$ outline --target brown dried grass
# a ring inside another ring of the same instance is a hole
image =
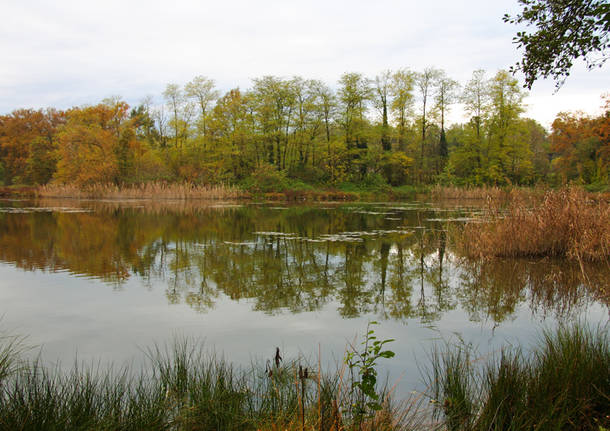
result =
[[[501,205],[489,199],[484,222],[469,222],[464,228],[461,244],[466,255],[477,258],[498,257],[564,257],[578,261],[609,262],[610,254],[610,204],[604,195],[593,195],[576,188],[567,188],[560,190],[546,192],[541,202],[533,206],[528,199],[519,193],[511,193],[506,206]]]
[[[10,186],[8,187],[0,187],[0,197],[9,197],[7,198],[16,197],[30,197],[35,196],[36,192],[36,187],[30,186]]]
[[[40,197],[94,199],[189,199],[224,200],[246,198],[250,195],[236,187],[224,185],[197,185],[190,183],[178,183],[150,182],[141,184],[122,186],[111,184],[96,184],[84,187],[66,184],[50,184],[39,187],[36,194]]]
[[[505,202],[517,193],[522,197],[527,197],[528,199],[539,198],[544,195],[545,190],[541,188],[529,188],[525,189],[515,188],[502,188],[495,186],[471,187],[443,186],[437,185],[431,188],[430,193],[431,197],[437,199],[480,200],[492,200],[496,202]]]
[[[356,193],[331,190],[288,190],[281,192],[275,192],[265,193],[263,196],[264,200],[269,201],[332,201],[355,201],[359,199],[359,197]]]

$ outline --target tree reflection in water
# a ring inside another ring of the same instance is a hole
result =
[[[602,296],[605,280],[610,279],[608,267],[586,267],[587,283],[583,282],[582,269],[577,265],[557,260],[496,260],[480,262],[464,260],[455,252],[455,222],[438,220],[464,214],[464,210],[449,211],[437,208],[405,206],[401,208],[349,205],[341,205],[325,208],[318,206],[297,206],[284,209],[256,205],[210,207],[185,203],[137,207],[115,203],[86,203],[83,211],[15,209],[0,210],[0,260],[27,270],[64,271],[100,279],[120,290],[126,280],[135,277],[152,287],[163,283],[169,303],[185,302],[196,311],[203,312],[212,308],[222,295],[236,301],[246,299],[252,302],[254,309],[270,313],[314,311],[334,303],[340,315],[347,318],[373,313],[383,319],[405,320],[414,318],[431,325],[446,313],[459,307],[473,320],[490,319],[497,323],[511,318],[520,304],[527,303],[534,313],[552,313],[562,316],[580,311],[596,301],[609,305],[608,296]]]

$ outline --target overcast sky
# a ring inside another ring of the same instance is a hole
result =
[[[104,97],[119,95],[134,106],[147,95],[159,96],[168,82],[183,84],[199,74],[215,79],[221,90],[250,87],[251,79],[265,75],[292,76],[321,79],[334,87],[342,73],[356,71],[372,77],[384,69],[409,68],[416,71],[428,66],[440,67],[463,85],[475,69],[484,68],[491,77],[498,69],[507,68],[520,57],[512,41],[516,28],[502,22],[503,13],[517,11],[517,0],[410,1],[400,0],[311,0],[307,1],[275,0],[165,1],[143,0],[0,0],[0,14],[3,18],[0,28],[0,115],[17,108],[54,106],[62,109],[77,105],[98,103]],[[553,82],[537,82],[527,99],[528,115],[548,126],[558,111],[581,110],[594,114],[600,112],[601,94],[610,91],[610,66],[590,72],[579,64],[559,93],[555,94]],[[460,110],[455,107],[453,121],[461,121]]]

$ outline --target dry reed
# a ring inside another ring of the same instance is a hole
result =
[[[430,194],[433,198],[440,199],[486,199],[491,198],[495,200],[507,198],[509,192],[507,190],[492,186],[478,187],[471,188],[467,187],[445,186],[436,185],[430,190]]]
[[[245,203],[241,200],[224,200],[220,201],[216,200],[192,199],[99,199],[78,201],[72,198],[63,198],[43,197],[36,200],[37,207],[54,209],[58,208],[79,209],[103,214],[114,213],[118,211],[136,210],[143,214],[150,214],[159,215],[170,214],[189,215],[205,213],[213,213],[218,215],[222,215],[227,211],[242,207]]]
[[[485,222],[471,222],[464,227],[462,244],[463,250],[467,256],[478,258],[495,257],[564,257],[579,261],[604,262],[608,263],[610,256],[610,205],[604,197],[591,195],[580,189],[574,188],[567,188],[557,191],[548,191],[539,204],[532,207],[520,193],[512,193],[505,208],[490,199]]]
[[[505,202],[513,196],[517,194],[523,198],[532,199],[539,198],[544,194],[545,190],[541,188],[529,188],[525,189],[517,188],[502,188],[495,186],[471,187],[443,186],[437,185],[431,188],[430,193],[431,197],[436,199],[481,200],[492,200],[496,202]]]
[[[36,187],[30,186],[12,186],[8,187],[0,187],[0,197],[28,197],[35,196],[36,192]]]
[[[343,201],[355,201],[359,199],[359,197],[356,193],[333,190],[286,190],[281,192],[274,192],[264,193],[262,196],[265,201]]]
[[[190,183],[178,183],[151,182],[147,183],[122,186],[111,184],[96,184],[82,187],[66,184],[49,184],[38,187],[37,195],[42,197],[91,199],[195,199],[218,200],[246,198],[250,196],[237,187],[225,185],[197,185]]]

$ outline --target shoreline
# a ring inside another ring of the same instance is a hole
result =
[[[516,195],[528,199],[542,199],[546,192],[557,189],[546,186],[518,187],[467,187],[434,185],[430,186],[412,186],[369,188],[364,187],[360,188],[352,184],[336,188],[290,188],[282,190],[266,191],[244,189],[236,186],[208,185],[201,186],[187,183],[157,183],[153,182],[128,186],[106,185],[100,184],[82,188],[74,185],[54,185],[33,186],[21,185],[0,187],[0,199],[24,198],[105,200],[194,201],[208,202],[229,201],[252,202],[291,202],[295,203],[318,202],[376,202],[380,201],[395,202],[403,200],[430,199],[452,201],[461,200],[505,202]],[[590,191],[581,186],[566,186],[559,189],[572,188],[581,189],[598,200],[610,201],[610,191]]]

